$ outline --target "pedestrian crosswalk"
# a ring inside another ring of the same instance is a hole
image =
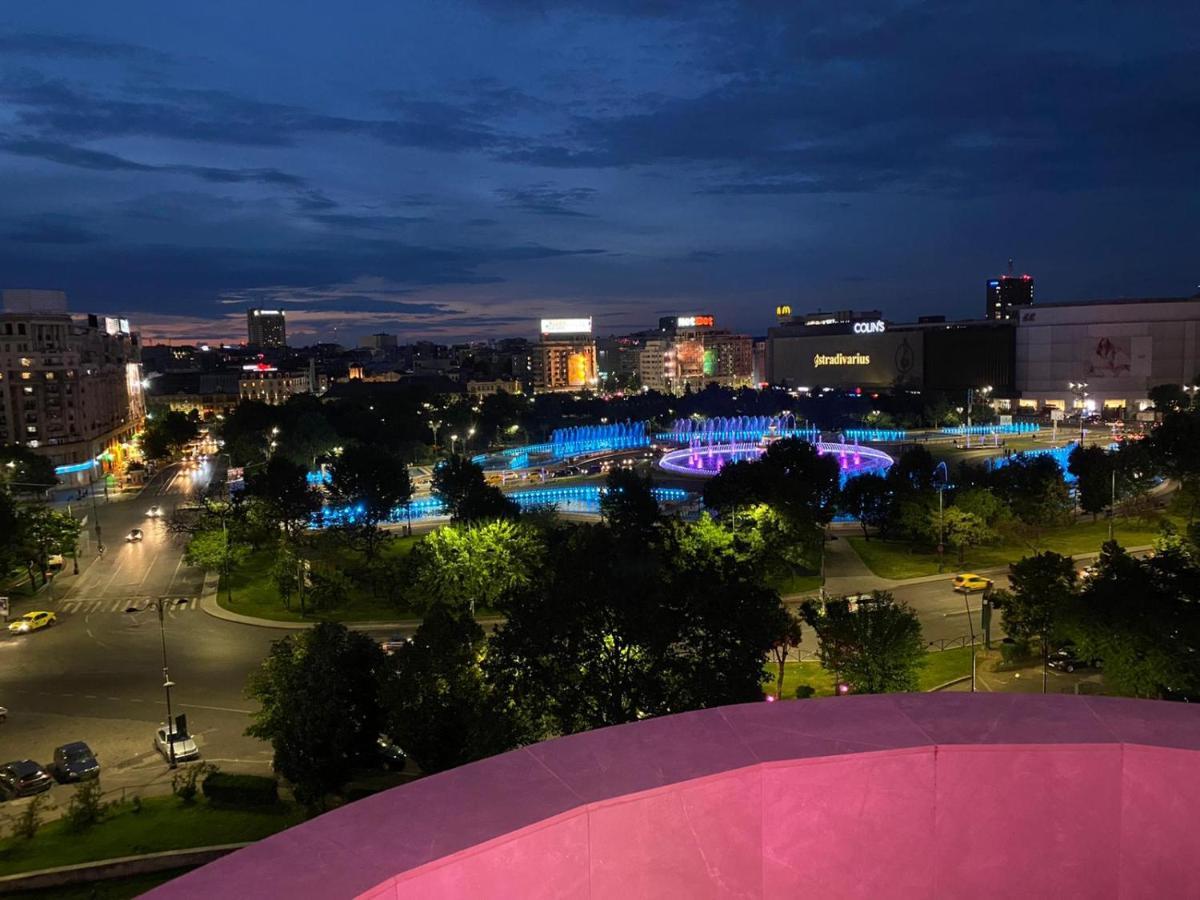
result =
[[[79,598],[60,601],[56,604],[56,608],[64,612],[84,614],[109,613],[125,613],[132,608],[140,611],[153,612],[153,607],[150,598],[107,599],[97,599]],[[173,602],[168,610],[180,612],[199,609],[198,598],[179,598],[180,602]]]

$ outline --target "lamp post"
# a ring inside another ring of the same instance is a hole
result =
[[[168,764],[171,769],[177,768],[177,763],[175,758],[174,741],[175,734],[171,698],[171,688],[175,686],[169,676],[165,635],[165,623],[164,612],[166,604],[179,605],[186,603],[184,599],[172,600],[161,597],[148,603],[156,608],[160,628],[161,649],[162,657],[162,672],[167,710],[167,724]],[[144,611],[145,607],[139,608],[131,605],[124,610],[128,614],[136,614]]]
[[[1084,382],[1069,382],[1069,388],[1078,403],[1079,409],[1080,434],[1079,443],[1081,447],[1084,445],[1085,437],[1085,419],[1087,391],[1088,383]]]
[[[450,437],[451,445],[450,449],[452,457],[455,452],[455,445],[458,438],[458,434],[451,434]]]
[[[432,432],[433,440],[433,448],[436,452],[437,444],[437,438],[439,430],[443,423],[437,420],[430,420],[428,424]]]

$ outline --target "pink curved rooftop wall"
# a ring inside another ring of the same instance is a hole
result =
[[[154,898],[606,898],[1073,898],[1196,898],[1200,890],[1200,708],[1160,702],[1030,695],[912,694],[742,705],[682,714],[553,740],[432,776],[343,807],[198,869],[151,892]]]

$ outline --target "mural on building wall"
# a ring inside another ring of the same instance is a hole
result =
[[[1108,337],[1103,335],[1092,342],[1087,371],[1088,376],[1094,378],[1115,378],[1129,376],[1132,372],[1133,353],[1131,337],[1127,336]]]

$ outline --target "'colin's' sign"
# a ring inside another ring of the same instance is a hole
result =
[[[881,320],[876,321],[856,322],[853,325],[853,333],[858,334],[873,334],[885,332],[886,328],[885,322]]]

